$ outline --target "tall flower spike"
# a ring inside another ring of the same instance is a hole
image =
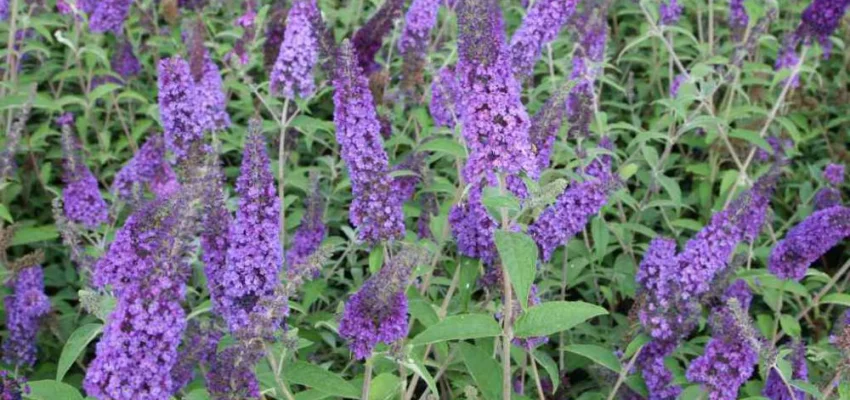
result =
[[[222,130],[230,126],[230,117],[226,109],[226,99],[225,94],[222,89],[222,81],[219,69],[208,53],[204,48],[203,57],[203,66],[201,78],[195,84],[195,88],[196,92],[195,97],[198,103],[198,109],[195,115],[201,130],[205,131],[217,131]]]
[[[200,241],[202,251],[201,258],[204,263],[204,269],[207,279],[207,284],[214,312],[226,317],[229,303],[225,297],[225,284],[223,277],[227,268],[227,254],[229,242],[228,234],[232,221],[232,217],[225,204],[225,181],[223,172],[218,164],[210,166],[203,201],[202,231]]]
[[[364,359],[368,357],[378,342],[389,344],[405,337],[408,332],[408,307],[406,291],[411,271],[420,261],[420,254],[414,249],[404,249],[384,265],[380,271],[365,282],[358,292],[353,295],[346,304],[339,326],[339,334],[349,341],[349,346],[356,359]]]
[[[293,237],[292,242],[292,246],[286,253],[287,274],[290,276],[298,276],[304,279],[316,278],[313,276],[305,276],[304,265],[310,256],[318,250],[327,233],[327,228],[323,220],[324,214],[325,201],[318,187],[318,182],[314,181],[312,191],[306,201],[306,210],[299,227]]]
[[[541,257],[544,261],[548,261],[557,247],[565,244],[575,235],[582,230],[592,216],[598,213],[607,202],[609,192],[617,183],[609,173],[600,178],[589,175],[587,180],[573,183],[557,197],[555,204],[547,208],[543,212],[528,229],[530,236],[534,239],[541,251]]]
[[[288,14],[284,37],[282,42],[270,77],[271,91],[290,99],[294,99],[297,91],[299,97],[305,98],[309,97],[314,93],[315,89],[313,70],[318,61],[319,55],[319,40],[316,21],[321,19],[320,13],[315,0],[297,0],[293,5]]]
[[[672,239],[662,238],[656,238],[651,243],[639,267],[636,279],[640,286],[645,302],[638,312],[639,319],[644,328],[653,339],[671,342],[676,340],[689,331],[698,313],[697,309],[689,304],[678,301],[676,243]]]
[[[749,17],[744,6],[744,0],[730,0],[729,5],[729,9],[728,22],[731,29],[736,40],[740,40],[742,37],[749,23]]]
[[[263,64],[266,71],[272,70],[277,59],[281,45],[284,39],[287,22],[287,18],[289,10],[283,0],[277,0],[272,5],[267,19],[265,35],[266,39],[263,45]]]
[[[203,126],[200,125],[198,115],[200,108],[200,100],[196,97],[198,93],[195,89],[188,63],[178,56],[161,60],[158,69],[158,99],[166,146],[175,156],[178,163],[188,158],[195,147],[200,145],[203,138]]]
[[[448,216],[452,234],[457,243],[458,252],[468,257],[479,258],[486,264],[492,263],[496,256],[496,250],[493,235],[499,224],[489,214],[481,201],[483,187],[479,184],[472,187],[466,200],[453,206]]]
[[[401,88],[418,102],[420,98],[416,90],[423,84],[423,72],[427,57],[426,53],[430,40],[430,32],[436,24],[440,0],[413,0],[405,16],[405,25],[398,42],[398,48],[403,57]]]
[[[655,400],[668,400],[677,399],[681,393],[681,387],[673,383],[673,374],[666,366],[664,362],[665,358],[672,354],[676,347],[677,342],[673,341],[653,339],[643,349],[638,357],[637,364],[640,368],[649,393],[649,398]]]
[[[37,351],[36,340],[41,318],[47,314],[50,309],[50,300],[44,293],[44,284],[43,273],[40,265],[33,265],[17,271],[9,281],[8,285],[12,290],[12,294],[4,298],[4,305],[6,317],[6,326],[10,335],[4,340],[2,348],[3,360],[7,364],[24,367],[29,367],[35,364]]]
[[[221,277],[221,284],[224,289],[222,298],[223,314],[232,333],[247,327],[250,323],[250,314],[266,312],[262,301],[274,296],[279,282],[278,276],[282,266],[282,250],[280,240],[280,204],[277,197],[275,183],[261,130],[261,122],[255,119],[250,122],[249,133],[246,139],[240,175],[236,184],[236,192],[241,196],[235,220],[230,226],[228,235],[229,245],[226,257],[227,267]]]
[[[150,137],[129,162],[117,173],[113,182],[112,189],[120,198],[127,200],[137,197],[138,191],[144,185],[148,185],[153,193],[160,197],[166,197],[178,190],[179,186],[175,173],[165,159],[165,148],[163,140],[159,134]]]
[[[764,387],[761,394],[771,400],[805,400],[807,397],[806,392],[800,389],[792,389],[787,386],[780,375],[775,368],[770,370]],[[793,345],[793,351],[790,359],[792,370],[792,374],[790,378],[794,380],[807,381],[808,377],[808,370],[806,362],[806,348],[804,342],[799,342]]]
[[[129,13],[132,2],[131,0],[105,0],[98,3],[90,19],[89,24],[91,31],[97,33],[112,32],[115,34],[120,34],[123,28],[124,23]]]
[[[429,110],[435,125],[454,128],[456,119],[458,118],[457,109],[459,98],[459,93],[453,69],[449,67],[444,67],[434,76],[431,88],[431,100],[429,104]]]
[[[758,361],[758,352],[751,344],[751,338],[747,337],[747,332],[739,327],[728,306],[716,309],[712,324],[713,330],[713,336],[705,347],[705,353],[691,362],[686,374],[689,381],[702,384],[703,388],[708,392],[708,398],[712,400],[732,400],[737,399],[740,386],[747,381],[752,374],[755,366]],[[747,310],[752,299],[752,295],[746,285],[734,284],[727,290],[726,298],[735,298],[742,309]]]
[[[801,18],[801,22],[794,35],[806,42],[816,38],[824,49],[824,56],[829,56],[831,49],[831,44],[828,37],[833,34],[838,27],[847,9],[850,4],[850,0],[813,0],[810,4],[803,12]]]
[[[400,239],[404,234],[404,219],[401,199],[392,192],[392,179],[389,174],[389,162],[380,135],[380,126],[367,81],[356,62],[356,55],[350,42],[346,41],[339,48],[334,81],[334,122],[336,126],[336,136],[341,148],[341,155],[348,168],[352,184],[353,200],[349,213],[351,222],[357,227],[359,240],[373,243],[383,240]]]
[[[259,382],[254,372],[254,366],[259,359],[256,352],[245,351],[239,346],[232,346],[225,349],[214,357],[206,377],[207,387],[213,400],[235,400],[256,399],[260,397],[260,391]]]
[[[70,122],[62,125],[62,138],[64,157],[63,165],[64,169],[63,178],[65,185],[62,193],[63,197],[65,216],[71,221],[82,225],[91,230],[108,220],[108,207],[99,190],[97,181],[92,173],[82,158],[82,150],[73,135]]]
[[[531,125],[529,131],[529,136],[535,158],[537,171],[542,171],[549,167],[551,156],[551,152],[558,133],[564,121],[565,113],[564,102],[569,92],[567,88],[561,88],[556,91],[538,111],[531,120]]]
[[[382,46],[384,37],[391,31],[394,25],[394,20],[399,17],[404,4],[404,0],[386,0],[384,3],[367,22],[356,31],[351,41],[354,48],[358,64],[361,69],[366,75],[370,75],[377,70],[380,69],[380,65],[375,61],[375,56]]]
[[[724,210],[712,216],[711,221],[691,239],[687,243],[678,258],[681,295],[684,300],[695,299],[708,291],[714,278],[727,267],[729,260],[737,244],[743,240],[752,240],[760,230],[763,224],[773,189],[778,178],[779,167],[775,165],[770,172],[756,182],[752,188],[742,194]]]
[[[511,39],[512,64],[514,74],[520,77],[530,76],[533,71],[534,64],[539,57],[544,46],[555,39],[563,26],[575,11],[578,0],[537,0],[531,7],[517,30]]]
[[[836,206],[815,212],[797,225],[788,231],[786,237],[777,243],[770,255],[768,261],[768,270],[775,275],[783,279],[801,280],[805,276],[808,266],[841,241],[850,236],[850,208]]]
[[[523,171],[533,176],[536,172],[528,134],[530,124],[528,116],[520,98],[520,86],[512,73],[509,48],[505,40],[501,10],[495,0],[466,0],[461,4],[458,16],[459,32],[459,59],[456,70],[461,96],[459,108],[462,124],[462,133],[470,152],[463,174],[466,181],[473,184],[495,172],[515,175]]]
[[[119,42],[117,47],[114,51],[111,60],[111,64],[113,71],[117,73],[126,82],[131,77],[137,75],[141,72],[141,65],[133,51],[133,47],[129,40],[125,38]]]

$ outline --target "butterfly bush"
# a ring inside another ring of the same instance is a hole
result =
[[[245,354],[235,347],[229,347],[220,352],[211,362],[210,369],[206,376],[206,386],[213,399],[218,400],[256,399],[260,397],[260,385],[253,370],[254,366],[259,360],[256,356],[250,353]]]
[[[715,311],[713,326],[714,335],[706,345],[704,354],[692,361],[687,371],[686,375],[689,381],[702,384],[708,393],[708,398],[712,400],[733,400],[737,398],[739,389],[750,377],[758,360],[758,351],[752,345],[751,340],[732,315],[730,310],[721,308]],[[727,290],[723,300],[734,298],[741,309],[747,310],[752,300],[752,295],[746,283],[742,281],[736,281]]]
[[[459,57],[455,72],[461,96],[458,108],[462,126],[462,132],[469,154],[463,173],[466,182],[475,183],[493,173],[517,174],[521,171],[531,174],[536,174],[528,133],[530,122],[525,109],[520,100],[520,86],[511,71],[510,50],[506,42],[501,11],[493,0],[471,0],[462,3],[458,12],[459,35],[458,51]]]
[[[807,398],[806,392],[800,389],[793,388],[789,388],[775,368],[771,368],[761,394],[771,400],[787,400],[800,399],[802,400]],[[801,341],[793,345],[790,361],[792,370],[791,379],[795,380],[804,381],[808,381],[808,369],[806,361],[806,347]]]
[[[218,278],[217,284],[223,288],[223,295],[220,302],[223,315],[232,333],[249,327],[251,314],[266,312],[263,300],[273,297],[279,282],[279,273],[283,265],[283,257],[280,239],[280,205],[265,143],[258,121],[253,120],[245,144],[240,174],[236,184],[236,191],[240,196],[236,216],[228,230],[228,246],[226,256],[226,266]]]
[[[678,22],[682,15],[683,8],[678,2],[678,0],[667,0],[661,2],[659,6],[659,12],[660,18],[659,22],[663,25],[674,25]]]
[[[744,5],[744,0],[730,0],[729,5],[728,24],[733,31],[736,38],[740,39],[744,31],[749,24],[749,16]]]
[[[62,192],[65,216],[71,221],[84,226],[89,229],[93,229],[108,220],[109,216],[108,206],[100,193],[97,180],[83,160],[81,147],[76,138],[72,136],[71,122],[62,123],[62,140],[64,156],[63,163],[63,179],[65,186]]]
[[[438,74],[435,74],[431,87],[431,93],[432,97],[429,106],[429,110],[435,125],[454,128],[457,117],[457,107],[460,95],[453,68],[445,67],[439,70]]]
[[[222,130],[230,126],[230,117],[226,109],[226,100],[225,95],[222,89],[222,81],[219,69],[215,63],[210,57],[208,52],[204,50],[202,73],[200,79],[194,85],[196,93],[194,96],[198,103],[195,115],[196,121],[202,131],[215,131]]]
[[[415,53],[419,57],[424,57],[429,41],[429,35],[437,20],[437,13],[440,4],[440,0],[413,0],[405,16],[405,24],[398,42],[398,49],[401,54]]]
[[[271,91],[293,100],[297,94],[303,98],[310,97],[315,90],[313,71],[319,57],[319,40],[316,21],[321,19],[319,10],[315,0],[300,0],[295,2],[289,12],[284,35],[270,77]]]
[[[396,19],[400,17],[405,2],[402,0],[387,0],[354,34],[351,40],[357,62],[361,70],[368,76],[381,68],[380,64],[375,61],[375,57],[381,48],[385,37],[389,34],[393,27]]]
[[[227,255],[230,238],[228,234],[232,223],[232,217],[225,204],[224,177],[223,173],[218,165],[211,165],[206,179],[202,207],[203,212],[201,222],[202,231],[200,236],[201,258],[204,264],[204,269],[207,279],[207,286],[209,290],[211,303],[216,314],[223,315],[228,312],[231,300],[225,296],[225,281],[224,276],[228,268]]]
[[[118,35],[122,32],[124,23],[128,16],[132,4],[132,0],[106,0],[98,2],[90,17],[89,26],[92,32],[100,33],[111,32]]]
[[[36,338],[42,318],[47,315],[51,307],[50,300],[45,293],[43,272],[40,265],[32,265],[15,272],[6,285],[11,289],[11,294],[5,297],[3,302],[6,319],[5,323],[10,335],[4,339],[2,346],[2,358],[4,363],[21,367],[29,367],[35,364],[37,355]]]
[[[363,285],[348,301],[339,324],[339,334],[349,341],[349,346],[356,359],[366,359],[379,342],[389,344],[407,336],[408,328],[408,302],[405,294],[412,268],[419,262],[419,256],[414,250],[401,252],[383,266],[379,272],[366,281]]]
[[[341,148],[341,155],[347,166],[352,183],[353,200],[349,212],[351,222],[358,228],[358,237],[361,241],[375,242],[402,238],[404,232],[404,225],[401,200],[392,191],[392,180],[389,174],[389,165],[388,158],[379,135],[380,127],[367,81],[356,62],[356,56],[350,42],[346,41],[340,46],[334,80],[334,122],[336,126],[336,136]]]
[[[769,271],[780,278],[785,279],[801,280],[811,264],[822,256],[829,250],[850,235],[850,208],[839,206],[833,206],[816,212],[789,230],[786,236],[778,242],[771,252],[768,261],[768,267]]]
[[[493,236],[498,227],[497,221],[491,217],[482,203],[482,196],[483,186],[475,185],[470,190],[467,198],[452,207],[448,216],[451,232],[456,242],[459,253],[468,257],[478,258],[487,264],[492,263],[496,256],[496,251]]]
[[[117,173],[111,189],[121,198],[127,200],[135,197],[142,186],[146,184],[157,197],[166,197],[177,191],[180,187],[175,174],[165,157],[165,147],[161,135],[152,135],[144,144],[128,163]]]
[[[195,147],[200,145],[203,138],[203,127],[201,123],[203,119],[200,115],[201,106],[188,63],[178,56],[160,60],[158,67],[158,100],[166,147],[175,157],[178,162],[182,161],[188,158]]]
[[[595,83],[597,79],[602,73],[602,67],[607,39],[607,10],[601,7],[586,7],[585,11],[577,18],[576,25],[579,46],[572,59],[572,67],[569,78],[574,83],[565,105],[570,126],[569,131],[570,137],[587,137],[590,133],[590,124],[594,116],[596,106]]]
[[[823,175],[824,179],[831,185],[838,187],[842,185],[844,181],[845,167],[843,164],[829,164],[824,168]]]
[[[133,50],[133,47],[129,40],[124,39],[117,45],[110,62],[113,69],[125,82],[130,78],[137,75],[143,70]]]
[[[305,267],[308,258],[316,252],[327,235],[327,228],[323,220],[324,216],[324,212],[325,202],[317,187],[314,187],[306,202],[306,210],[301,220],[301,223],[293,236],[291,248],[286,253],[287,274],[291,276],[304,276],[309,271],[302,271]],[[315,276],[309,276],[305,278],[315,278]]]
[[[575,11],[578,0],[538,0],[532,5],[520,26],[511,38],[510,49],[512,56],[512,65],[514,74],[521,77],[530,75],[543,47],[555,39],[563,26]]]

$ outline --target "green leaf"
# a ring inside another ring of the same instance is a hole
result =
[[[86,348],[90,342],[102,332],[103,328],[103,324],[99,323],[91,323],[79,327],[73,332],[66,342],[64,346],[58,362],[57,369],[56,381],[61,382],[67,372],[73,363]]]
[[[780,316],[780,324],[784,332],[790,336],[798,339],[801,335],[801,327],[797,319],[790,315],[784,314]]]
[[[296,360],[286,368],[285,373],[287,380],[293,383],[310,387],[333,396],[348,398],[360,398],[360,391],[350,383],[331,372],[307,362]]]
[[[523,233],[503,231],[496,231],[494,239],[504,270],[512,285],[523,310],[527,309],[528,298],[531,286],[533,283],[536,271],[535,265],[538,257],[538,249],[533,239]]]
[[[371,382],[369,394],[369,400],[390,400],[397,394],[401,383],[399,377],[389,373],[383,373],[373,378]]]
[[[382,244],[379,244],[372,249],[369,256],[369,270],[371,274],[377,273],[381,268],[383,264],[384,260],[384,249]]]
[[[832,293],[823,297],[820,302],[822,304],[836,304],[844,306],[850,307],[850,294],[842,293]]]
[[[635,163],[630,163],[621,167],[619,171],[619,175],[622,181],[626,181],[636,173],[638,172],[639,166]]]
[[[413,358],[409,358],[401,363],[404,365],[404,366],[412,371],[420,377],[425,381],[429,389],[434,395],[438,395],[439,393],[437,389],[436,383],[433,377],[427,369],[422,361],[418,359]]]
[[[733,129],[729,134],[730,137],[741,139],[747,141],[753,145],[757,146],[766,151],[770,154],[773,154],[774,151],[768,142],[755,131],[739,129]]]
[[[188,393],[183,398],[183,400],[210,400],[210,396],[207,390],[203,388],[198,388],[200,389],[195,389]]]
[[[10,213],[5,205],[1,204],[0,205],[0,217],[1,217],[9,223],[14,223],[14,221]]]
[[[56,227],[52,225],[44,225],[46,226],[30,227],[23,227],[15,230],[11,245],[19,245],[28,244],[36,242],[52,240],[58,238],[58,232]]]
[[[411,340],[410,344],[414,346],[440,342],[451,340],[461,340],[497,336],[501,334],[501,329],[499,325],[491,315],[481,314],[463,314],[448,317],[442,321],[434,325],[429,327]]]
[[[498,400],[502,399],[501,367],[491,355],[476,347],[468,343],[460,343],[460,351],[466,368],[472,376],[478,387],[486,400]]]
[[[604,308],[594,305],[578,301],[554,301],[540,304],[530,308],[518,318],[514,328],[515,336],[522,338],[534,336],[546,336],[569,329],[596,316],[609,314]]]
[[[465,147],[453,139],[449,138],[437,138],[428,141],[420,146],[419,151],[429,151],[437,153],[443,153],[451,155],[458,159],[462,159],[466,157],[466,151]]]
[[[603,366],[616,373],[621,373],[621,367],[620,360],[608,349],[599,346],[586,344],[576,344],[564,347],[564,350],[587,358],[598,364]]]
[[[83,398],[79,391],[74,387],[64,383],[52,380],[41,380],[39,381],[29,382],[30,393],[23,396],[27,399],[40,400],[55,400],[59,399],[66,400],[83,400]]]

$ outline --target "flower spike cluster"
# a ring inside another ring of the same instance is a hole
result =
[[[427,49],[430,32],[436,23],[437,19],[437,14],[440,4],[440,0],[413,0],[405,16],[405,25],[398,42],[398,49],[401,54],[415,53],[424,58]]]
[[[89,24],[91,31],[97,33],[112,32],[115,34],[120,34],[123,28],[124,23],[129,13],[132,2],[131,0],[105,0],[98,3],[90,19]]]
[[[511,38],[512,65],[514,74],[520,77],[529,76],[533,71],[534,64],[539,57],[543,47],[556,38],[562,27],[573,14],[578,4],[578,0],[538,0],[532,5],[520,26]]]
[[[51,306],[49,298],[44,294],[44,279],[42,270],[40,265],[33,265],[17,271],[7,284],[12,290],[12,294],[4,298],[4,306],[6,317],[6,328],[9,332],[9,336],[4,340],[2,348],[3,362],[12,365],[24,367],[29,367],[35,364],[37,351],[36,340],[41,318],[49,312]]]
[[[434,77],[431,86],[431,93],[432,97],[429,106],[429,110],[434,121],[435,125],[454,128],[457,115],[457,107],[460,94],[455,77],[454,70],[449,67],[443,67]]]
[[[158,67],[158,84],[159,92],[158,99],[166,146],[175,156],[178,162],[188,158],[195,147],[200,145],[203,138],[203,128],[199,115],[200,111],[200,99],[197,98],[198,92],[195,87],[188,63],[178,56],[161,60]]]
[[[62,123],[62,144],[64,155],[63,165],[64,169],[63,178],[65,186],[62,192],[65,216],[71,221],[82,225],[89,229],[93,229],[108,220],[109,216],[108,207],[99,190],[97,181],[89,168],[84,162],[82,155],[82,150],[72,132],[71,123]]]
[[[195,116],[198,120],[199,125],[203,131],[215,131],[222,130],[230,126],[230,117],[226,110],[226,100],[225,95],[222,89],[222,81],[219,69],[215,62],[211,59],[208,51],[204,49],[202,61],[203,61],[200,79],[196,81],[194,86],[197,93],[195,95],[198,102],[198,111]]]
[[[458,42],[459,58],[456,71],[461,97],[458,108],[462,123],[462,133],[470,153],[463,172],[466,181],[474,184],[496,172],[514,175],[524,171],[530,175],[537,175],[528,134],[530,124],[528,116],[520,98],[520,86],[512,73],[510,50],[506,42],[501,10],[495,0],[470,0],[462,3],[458,12],[459,35]]]
[[[806,399],[806,392],[800,389],[789,389],[776,369],[771,369],[761,394],[771,400],[802,400]],[[793,345],[793,351],[790,359],[792,370],[792,374],[790,378],[794,380],[807,381],[808,377],[808,369],[806,361],[806,347],[803,342],[799,342]]]
[[[200,243],[202,251],[201,258],[204,264],[204,269],[207,279],[207,284],[214,313],[221,315],[227,315],[229,302],[225,297],[225,289],[223,277],[228,266],[226,260],[229,242],[229,231],[232,221],[232,217],[225,204],[225,197],[224,186],[225,182],[223,172],[219,165],[212,165],[209,169],[203,200],[203,216],[201,221],[202,229],[200,237]]]
[[[382,267],[380,271],[365,282],[358,292],[353,295],[346,304],[339,326],[339,334],[349,341],[349,346],[355,357],[362,360],[368,357],[378,342],[389,344],[405,337],[408,332],[408,305],[406,291],[412,268],[420,262],[421,254],[414,249],[404,249]]]
[[[307,271],[302,271],[309,257],[317,251],[327,234],[327,228],[323,220],[325,203],[317,184],[314,183],[312,192],[306,201],[306,210],[299,227],[295,233],[292,240],[292,246],[286,253],[287,274],[290,276],[300,276],[305,279],[313,278],[316,276],[304,276]]]
[[[768,270],[779,278],[800,280],[805,276],[808,266],[841,241],[850,236],[850,208],[839,206],[835,206],[815,212],[790,230],[784,239],[778,242],[770,254],[768,261]]]
[[[239,205],[235,219],[229,228],[228,238],[229,244],[226,255],[226,269],[217,277],[219,285],[224,288],[221,300],[223,315],[231,331],[236,332],[249,327],[251,314],[265,313],[264,301],[274,296],[279,283],[279,275],[283,262],[283,257],[280,239],[280,205],[259,120],[251,120],[248,137],[246,139],[240,175],[236,184],[236,191],[240,196]]]
[[[315,0],[300,0],[295,2],[289,12],[283,40],[280,45],[277,58],[274,64],[270,77],[271,91],[293,100],[297,92],[300,97],[305,98],[310,97],[315,90],[313,71],[319,57],[319,39],[316,21],[321,19],[320,13]]]
[[[341,147],[341,155],[347,166],[352,183],[353,200],[350,210],[350,220],[358,229],[358,240],[372,243],[384,240],[398,239],[404,235],[404,225],[401,199],[392,192],[393,181],[389,173],[389,162],[380,137],[380,126],[367,81],[356,62],[356,55],[350,42],[346,41],[339,47],[334,82],[334,120],[337,140]]]
[[[387,0],[364,25],[357,30],[351,40],[358,65],[367,76],[380,69],[380,65],[375,61],[375,57],[382,46],[384,37],[391,31],[394,25],[394,21],[401,15],[401,11],[404,5],[404,0]]]
[[[491,264],[497,255],[493,236],[499,224],[488,212],[481,201],[483,186],[479,184],[472,187],[466,200],[453,206],[448,217],[452,234],[457,243],[457,248],[459,253],[468,257],[481,259],[486,264]]]

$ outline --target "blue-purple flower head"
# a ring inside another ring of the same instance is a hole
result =
[[[649,398],[654,399],[674,399],[678,398],[682,391],[681,387],[673,383],[674,379],[673,373],[668,369],[664,362],[665,358],[672,354],[676,347],[676,341],[652,339],[641,351],[637,360],[637,364],[640,368],[649,393]]]
[[[229,228],[228,239],[229,243],[226,259],[227,268],[221,275],[219,285],[223,288],[222,311],[232,333],[245,328],[250,324],[251,314],[266,312],[264,304],[264,300],[274,297],[280,281],[278,277],[283,261],[280,239],[280,204],[277,197],[275,183],[261,130],[259,120],[252,120],[245,146],[240,175],[236,184],[236,191],[240,196],[238,208],[235,219]]]
[[[240,346],[231,346],[219,353],[213,358],[210,369],[206,376],[207,388],[214,400],[233,400],[256,399],[260,397],[260,384],[254,372],[255,365],[259,358],[255,351],[246,351]]]
[[[176,176],[165,158],[165,147],[162,137],[158,135],[150,137],[128,163],[117,173],[113,182],[112,189],[119,197],[126,200],[136,197],[146,184],[157,197],[166,197],[177,191],[180,186]]]
[[[482,203],[482,185],[473,185],[466,200],[454,205],[449,213],[448,218],[452,234],[456,241],[458,252],[464,256],[481,259],[484,263],[489,264],[493,262],[496,256],[496,251],[493,236],[498,224],[488,212]]]
[[[661,25],[674,25],[678,22],[682,15],[683,10],[683,6],[678,3],[678,0],[662,0],[659,6],[659,10],[660,22]]]
[[[556,38],[562,27],[573,14],[578,4],[578,0],[537,0],[532,6],[511,39],[510,43],[512,56],[513,73],[520,77],[529,76],[533,71],[534,64],[540,56],[543,47]]]
[[[203,138],[203,129],[198,116],[200,112],[200,99],[197,98],[198,92],[195,87],[188,63],[178,56],[161,60],[158,67],[158,85],[159,93],[158,97],[161,120],[163,125],[166,148],[174,154],[178,162],[189,157],[195,148],[200,145]]]
[[[429,110],[435,125],[454,128],[456,120],[459,116],[457,114],[457,108],[460,96],[453,68],[447,67],[443,67],[434,77],[431,86],[431,100],[429,104]]]
[[[71,124],[62,124],[62,140],[64,156],[63,165],[63,179],[65,186],[62,192],[65,216],[71,221],[82,225],[92,230],[108,220],[108,207],[99,190],[98,182],[84,161],[81,147],[72,133]]]
[[[10,371],[2,370],[0,373],[0,392],[4,397],[1,398],[4,400],[21,400],[24,394],[30,394],[30,388],[27,384],[26,378],[18,376],[13,378]],[[2,20],[2,9],[0,9],[0,20]]]
[[[302,98],[310,97],[314,93],[315,89],[313,70],[319,58],[319,35],[317,22],[321,17],[315,0],[300,0],[295,2],[289,12],[283,40],[280,46],[277,57],[270,75],[270,83],[272,92],[293,100],[296,94]]]
[[[36,339],[41,319],[50,311],[50,302],[44,291],[44,282],[43,273],[40,265],[32,265],[16,271],[8,283],[13,292],[4,298],[4,305],[6,317],[6,328],[9,332],[9,336],[4,340],[2,347],[2,361],[13,366],[29,367],[35,364],[37,351]]]
[[[403,250],[382,267],[380,271],[365,282],[358,292],[353,295],[346,304],[339,326],[339,334],[349,341],[349,346],[356,359],[364,359],[370,356],[375,346],[380,342],[389,344],[408,336],[408,304],[406,294],[406,289],[411,271],[419,261],[419,255],[413,250]]]
[[[203,211],[201,223],[202,229],[200,237],[200,243],[202,251],[201,258],[204,264],[204,271],[207,278],[207,282],[214,313],[224,315],[228,310],[229,303],[224,299],[224,281],[222,277],[228,267],[226,259],[229,242],[229,231],[232,221],[232,217],[226,206],[224,174],[219,165],[210,165],[206,179],[202,202]]]
[[[677,74],[674,78],[670,85],[669,93],[672,98],[678,97],[679,90],[681,86],[687,79],[687,75],[683,74]]]
[[[471,0],[463,3],[458,14],[459,32],[459,59],[456,70],[461,96],[459,111],[462,123],[462,133],[469,151],[469,157],[463,172],[466,182],[476,183],[494,172],[514,175],[524,171],[530,175],[537,174],[528,134],[530,123],[529,118],[520,98],[520,86],[512,72],[509,49],[506,43],[501,11],[494,0]]]
[[[111,32],[118,35],[122,32],[124,23],[129,13],[132,2],[131,0],[105,0],[98,3],[89,21],[89,25],[92,32],[98,33]]]
[[[350,42],[346,41],[339,47],[334,80],[334,122],[336,126],[336,137],[341,149],[341,156],[347,166],[352,185],[353,199],[349,214],[351,222],[358,228],[358,237],[361,241],[374,242],[401,238],[404,234],[404,225],[401,199],[392,192],[393,182],[389,172],[389,163],[380,135],[380,126],[367,80],[356,62],[356,55]]]
[[[126,82],[130,77],[138,75],[141,71],[141,65],[134,53],[132,44],[126,39],[121,40],[114,51],[110,62],[113,70],[115,72]]]
[[[203,58],[203,64],[200,79],[194,83],[195,97],[198,109],[195,113],[195,117],[199,126],[202,131],[217,131],[222,130],[230,126],[230,117],[226,109],[226,101],[225,94],[222,87],[222,81],[219,69],[215,62],[211,58],[208,52],[204,49]]]
[[[813,0],[807,8],[802,13],[800,26],[797,29],[795,35],[805,41],[817,39],[824,48],[825,57],[829,54],[831,49],[831,44],[828,37],[833,34],[838,27],[850,3],[848,0]]]
[[[429,35],[437,20],[437,13],[441,2],[438,0],[413,0],[405,16],[405,24],[398,42],[398,48],[400,53],[404,55],[411,53],[421,57],[425,55],[429,41]]]
[[[749,16],[744,5],[744,0],[730,0],[729,5],[729,9],[728,22],[730,27],[737,40],[741,39],[745,31],[749,24]]]
[[[303,276],[306,271],[303,271],[304,265],[310,256],[316,252],[327,235],[327,228],[323,220],[325,202],[320,191],[315,184],[312,191],[306,201],[306,209],[300,225],[293,236],[291,248],[287,251],[286,256],[287,272],[289,276],[300,275],[304,278],[311,278],[314,276]]]
[[[771,400],[803,400],[807,399],[807,395],[803,390],[789,387],[780,375],[776,368],[771,368],[761,394]],[[806,361],[806,345],[802,342],[798,342],[793,345],[790,360],[792,372],[791,377],[785,377],[786,380],[808,381],[808,369]]]
[[[797,225],[788,231],[786,237],[777,243],[770,255],[768,261],[768,268],[771,273],[783,279],[801,280],[805,275],[810,265],[838,243],[850,235],[850,208],[836,206],[815,212]]]
[[[837,187],[842,185],[844,181],[845,167],[843,164],[838,164],[832,163],[827,165],[824,169],[823,174],[824,179],[831,185]]]
[[[385,37],[387,36],[394,26],[394,22],[401,14],[402,9],[405,3],[404,0],[387,0],[383,4],[354,34],[351,41],[358,64],[362,72],[369,75],[380,69],[380,65],[375,61],[375,56],[381,48]]]
[[[565,121],[566,113],[564,102],[569,93],[568,89],[560,88],[554,93],[532,118],[529,130],[529,138],[535,158],[535,163],[538,173],[549,167],[553,146],[560,129]]]

